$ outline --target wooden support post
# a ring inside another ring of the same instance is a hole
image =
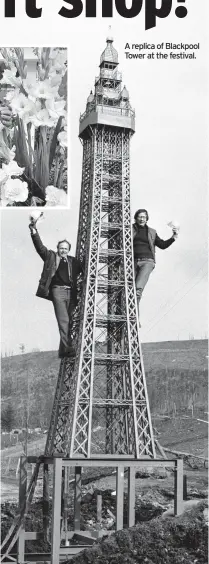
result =
[[[128,527],[130,527],[134,526],[135,522],[135,468],[133,467],[129,467],[128,470]]]
[[[68,466],[64,468],[64,499],[63,518],[63,527],[65,538],[65,546],[69,546],[68,533],[68,513],[69,493],[69,480],[70,470],[69,466]]]
[[[183,476],[183,500],[185,500],[186,502],[187,498],[187,476],[185,473]]]
[[[59,564],[60,542],[60,530],[61,508],[61,496],[62,474],[62,458],[55,458],[53,466],[53,496],[52,519],[52,543],[51,560],[51,564]]]
[[[20,458],[19,471],[19,511],[22,512],[25,507],[26,502],[27,480],[27,460],[26,456],[21,456]],[[19,562],[24,563],[25,561],[25,526],[24,521],[23,521],[20,528],[17,545],[18,561]]]
[[[178,516],[178,515],[182,514],[183,510],[183,459],[178,459],[175,461],[174,480],[174,515]]]
[[[80,467],[76,467],[75,470],[75,488],[74,507],[74,530],[80,531],[80,515],[81,495],[81,476],[82,468]]]
[[[124,495],[124,468],[122,467],[118,467],[116,473],[116,531],[123,529],[123,512],[124,498],[123,493]]]
[[[102,519],[102,496],[103,495],[99,494],[97,496],[97,523],[101,523]]]
[[[25,456],[21,456],[20,458],[19,471],[19,509],[22,510],[25,505],[26,501],[27,480],[27,459]]]
[[[43,467],[43,528],[44,536],[45,540],[48,540],[49,536],[49,469],[48,464],[44,464]]]

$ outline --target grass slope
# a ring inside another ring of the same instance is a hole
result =
[[[196,413],[204,413],[207,409],[207,340],[191,340],[183,341],[152,343],[145,343],[142,347],[151,411],[153,415],[162,415],[182,412],[189,414],[188,409],[196,409]],[[2,378],[1,382],[2,406],[2,412],[5,413],[5,409],[10,408],[12,420],[12,427],[24,428],[27,415],[29,428],[40,427],[47,430],[49,423],[52,404],[58,375],[59,363],[56,351],[31,353],[10,357],[2,359]]]

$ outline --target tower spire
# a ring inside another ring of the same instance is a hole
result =
[[[106,41],[113,42],[112,29],[111,25],[109,25],[108,29],[108,33]]]

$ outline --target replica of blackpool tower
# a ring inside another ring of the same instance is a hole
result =
[[[71,333],[75,354],[72,358],[63,359],[61,363],[45,454],[62,454],[71,458],[75,457],[110,456],[155,457],[155,450],[139,333],[134,278],[130,204],[130,141],[135,129],[135,114],[131,107],[127,88],[122,86],[122,77],[118,69],[118,54],[113,45],[113,39],[108,36],[106,47],[101,56],[99,76],[96,77],[94,91],[88,97],[85,111],[80,118],[79,136],[83,146],[82,181],[79,224],[76,255],[83,266],[83,273],[80,280],[78,305],[72,314]]]
[[[12,525],[2,544],[2,562],[15,559],[9,554],[17,541],[18,562],[33,561],[38,553],[25,554],[25,540],[38,538],[37,533],[25,531],[25,515],[32,500],[39,473],[39,468],[43,463],[43,530],[45,539],[51,538],[51,564],[57,564],[64,555],[75,555],[108,531],[101,529],[102,496],[97,494],[97,514],[99,529],[81,531],[82,470],[90,467],[115,468],[116,478],[116,508],[115,527],[117,531],[124,527],[124,468],[128,469],[128,494],[127,517],[129,527],[135,524],[135,474],[137,466],[154,463],[174,467],[174,515],[181,514],[183,509],[183,460],[157,460],[155,452],[155,442],[160,452],[163,448],[154,440],[140,342],[135,288],[130,207],[130,140],[134,130],[134,113],[130,105],[128,90],[122,87],[122,78],[118,68],[118,54],[114,47],[112,38],[108,37],[106,47],[100,58],[100,72],[95,81],[95,90],[88,96],[85,113],[81,114],[79,136],[83,145],[83,162],[79,225],[76,255],[83,267],[78,284],[78,304],[70,316],[71,322],[69,338],[72,356],[61,360],[60,367],[44,457],[21,457],[20,468],[19,509]],[[72,481],[74,485],[74,529],[69,531],[68,515],[72,498],[69,494]],[[49,483],[49,464],[53,465],[52,519],[50,524]],[[36,462],[35,468],[27,489],[27,462]],[[41,553],[44,560],[48,560],[48,554]],[[65,546],[60,544],[65,538]]]

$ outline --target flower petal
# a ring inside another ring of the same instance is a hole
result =
[[[47,207],[52,206],[66,206],[67,204],[67,196],[66,192],[62,189],[59,189],[53,186],[49,185],[46,189],[46,196],[45,198]]]
[[[28,196],[28,186],[26,182],[23,182],[19,179],[13,179],[9,178],[6,182],[4,186],[4,190],[5,198],[9,200],[11,203],[11,201],[20,202],[24,202],[27,200]]]

